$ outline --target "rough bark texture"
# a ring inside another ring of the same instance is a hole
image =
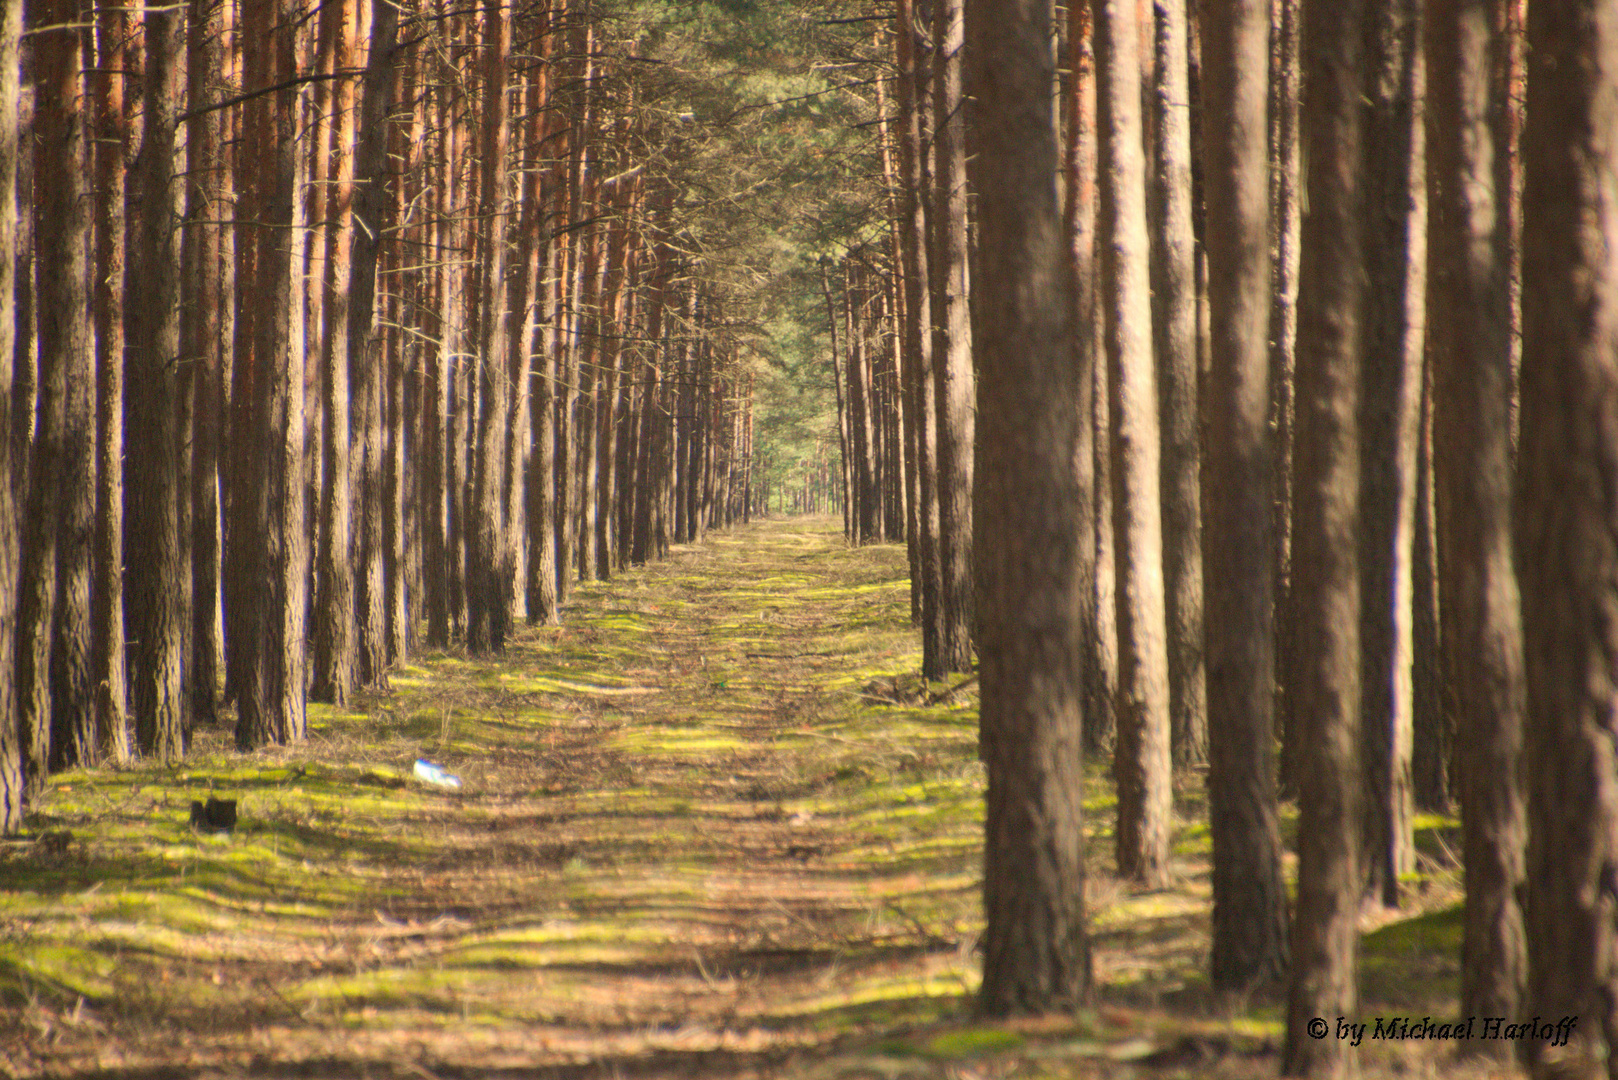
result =
[[[536,158],[538,138],[542,136],[544,68],[536,65],[519,72],[521,113],[516,126],[522,137],[521,149],[514,153],[519,171],[515,181],[515,205],[521,209],[515,216],[513,254],[507,328],[508,355],[507,369],[511,387],[505,449],[506,467],[503,479],[509,559],[512,565],[510,611],[530,622],[535,621],[528,609],[531,578],[526,567],[531,549],[528,482],[532,474],[529,464],[533,451],[532,427],[535,295],[539,290],[548,242],[541,234],[542,200],[541,167]]]
[[[582,270],[578,295],[578,313],[575,320],[577,360],[575,375],[580,390],[575,404],[573,520],[570,528],[575,540],[576,571],[581,582],[597,578],[597,553],[594,539],[598,509],[598,459],[594,451],[599,400],[601,327],[600,306],[605,261],[602,250],[606,243],[600,229],[588,229],[583,233]],[[584,153],[583,202],[587,219],[602,215],[598,174],[600,170],[597,145],[587,138]]]
[[[468,562],[468,649],[474,654],[501,653],[510,624],[510,591],[505,545],[505,508],[501,498],[505,459],[505,429],[508,407],[505,256],[506,91],[505,83],[511,24],[498,5],[492,0],[484,5],[481,205],[483,235],[480,250],[486,276],[480,289],[477,370],[478,394],[478,446],[471,511],[474,519]]]
[[[1618,275],[1610,239],[1618,232],[1618,7],[1598,0],[1530,4],[1522,243],[1523,323],[1520,472],[1517,513],[1526,677],[1525,775],[1529,778],[1526,916],[1529,968],[1524,1014],[1579,1018],[1570,1046],[1552,1051],[1542,1039],[1520,1044],[1536,1076],[1588,1076],[1601,1069],[1618,1076],[1618,766],[1613,749],[1618,733],[1618,622],[1618,496],[1611,479],[1618,471]]]
[[[1416,0],[1374,0],[1368,5],[1364,134],[1367,292],[1360,424],[1362,461],[1361,517],[1363,760],[1366,772],[1365,863],[1367,893],[1397,907],[1399,877],[1414,869],[1411,786],[1413,618],[1411,563],[1415,521],[1417,444],[1425,330],[1426,238],[1424,139],[1420,101],[1424,89]]]
[[[1270,399],[1268,342],[1270,269],[1264,62],[1269,38],[1268,0],[1207,0],[1202,11],[1206,183],[1212,366],[1207,387],[1208,455],[1202,473],[1207,513],[1202,522],[1207,571],[1203,579],[1209,623],[1217,630],[1208,640],[1209,812],[1213,846],[1212,982],[1216,989],[1235,991],[1282,978],[1287,965],[1286,894],[1282,877],[1274,762],[1271,441],[1266,418]]]
[[[1271,0],[1271,166],[1274,251],[1270,316],[1270,426],[1274,432],[1272,458],[1274,513],[1273,520],[1275,681],[1274,726],[1280,741],[1280,787],[1284,793],[1297,794],[1293,756],[1296,745],[1292,724],[1291,687],[1296,680],[1292,661],[1294,638],[1291,617],[1291,543],[1293,512],[1294,379],[1297,332],[1297,294],[1301,216],[1300,184],[1302,180],[1299,131],[1301,0]]]
[[[350,273],[348,285],[349,351],[356,437],[359,510],[358,563],[355,580],[360,682],[377,690],[386,687],[387,651],[384,568],[385,542],[383,398],[384,363],[380,337],[374,323],[376,312],[376,273],[380,228],[387,205],[387,115],[394,77],[397,9],[389,3],[373,3],[367,70],[363,81],[355,169]]]
[[[1074,393],[1076,424],[1074,467],[1082,498],[1075,514],[1077,573],[1083,586],[1079,598],[1082,641],[1080,659],[1083,681],[1084,747],[1089,754],[1105,745],[1097,736],[1105,718],[1105,736],[1112,737],[1112,674],[1103,668],[1102,623],[1113,625],[1112,608],[1101,609],[1096,586],[1098,555],[1097,483],[1097,441],[1105,442],[1104,425],[1098,433],[1095,372],[1101,370],[1096,334],[1089,330],[1096,310],[1097,246],[1097,160],[1095,70],[1089,2],[1074,2],[1068,7],[1067,62],[1069,69],[1065,167],[1064,217],[1073,285],[1074,355],[1079,371],[1092,374],[1080,378]]]
[[[435,200],[439,209],[431,238],[437,262],[431,324],[437,328],[436,340],[429,345],[425,362],[424,396],[433,416],[424,433],[420,466],[423,486],[423,605],[426,617],[426,645],[444,649],[450,642],[455,603],[451,562],[456,534],[453,450],[458,419],[454,409],[456,321],[459,275],[448,250],[453,241],[454,219],[448,210],[455,186],[449,181],[455,166],[456,128],[449,118],[455,101],[448,92],[435,95],[435,120],[438,125],[444,183],[436,183]]]
[[[218,662],[221,646],[219,615],[219,445],[222,416],[222,311],[230,294],[223,284],[220,228],[207,222],[223,217],[219,113],[207,113],[187,120],[187,182],[185,186],[185,227],[181,257],[182,355],[190,360],[193,422],[190,485],[192,536],[192,620],[188,666],[192,722],[215,723]],[[204,101],[211,81],[223,67],[223,46],[219,34],[220,6],[205,0],[190,0],[187,36],[187,101]]]
[[[1204,660],[1203,567],[1201,528],[1195,257],[1192,221],[1192,174],[1187,45],[1187,0],[1154,0],[1155,69],[1152,90],[1154,167],[1151,182],[1152,243],[1151,260],[1152,322],[1160,407],[1163,562],[1172,755],[1175,765],[1200,764],[1208,759],[1208,739]]]
[[[32,151],[36,92],[32,46],[19,49],[19,95],[16,102],[18,139],[16,198],[18,216],[13,274],[15,311],[13,355],[13,382],[14,404],[10,426],[12,477],[20,508],[25,500],[36,415],[37,367],[37,327],[35,295],[34,174],[35,155]]]
[[[665,313],[670,301],[669,279],[673,271],[672,256],[667,235],[661,229],[672,203],[672,191],[664,190],[654,203],[654,216],[658,224],[648,285],[650,290],[644,331],[648,346],[643,365],[639,429],[636,445],[633,527],[630,562],[641,566],[655,557],[654,527],[656,494],[656,473],[665,467],[666,445],[661,437],[664,426],[661,399],[665,365],[669,350],[665,325]]]
[[[525,333],[527,360],[523,378],[527,380],[530,399],[528,421],[531,450],[526,460],[526,502],[525,617],[530,624],[554,625],[559,619],[556,603],[554,533],[554,458],[555,436],[553,373],[556,313],[553,273],[554,254],[565,242],[548,236],[549,216],[560,195],[557,166],[547,140],[557,133],[553,110],[540,106],[550,104],[559,11],[551,11],[540,33],[541,69],[530,77],[528,96],[533,144],[524,181],[527,199],[532,198],[537,213],[532,229],[548,231],[545,239],[534,244],[532,281],[534,317]]]
[[[1074,464],[1079,417],[1071,404],[1089,373],[1076,363],[1068,245],[1051,180],[1058,166],[1050,93],[1049,5],[1038,0],[991,4],[972,0],[969,25],[974,107],[981,140],[978,178],[982,271],[976,356],[981,377],[976,506],[980,542],[976,544],[982,664],[981,753],[988,767],[985,873],[984,975],[977,1006],[988,1015],[1072,1008],[1088,994],[1091,972],[1083,903],[1084,880],[1080,750],[1084,685],[1075,659],[1081,642],[1079,552],[1075,524],[1083,498]]]
[[[316,150],[327,158],[321,283],[324,293],[324,315],[320,345],[320,382],[323,430],[317,575],[310,698],[342,705],[360,687],[356,638],[352,546],[351,401],[349,389],[349,319],[347,287],[351,238],[347,224],[353,196],[352,172],[353,96],[351,80],[337,79],[332,90],[331,105],[333,112],[328,146]],[[323,69],[334,71],[346,70],[352,65],[353,5],[347,0],[332,0],[321,5],[319,28]]]
[[[0,259],[0,835],[13,835],[23,826],[23,754],[14,676],[14,655],[18,570],[19,515],[13,473],[11,430],[13,411],[17,405],[13,398],[13,358],[16,306],[16,261],[10,257],[18,235],[17,180],[22,4],[14,2],[0,5],[0,253],[8,253]]]
[[[1152,351],[1139,63],[1139,34],[1135,5],[1129,0],[1104,0],[1096,5],[1103,282],[1110,403],[1119,681],[1115,771],[1119,788],[1117,854],[1120,874],[1155,887],[1166,881],[1172,818],[1172,799],[1162,549],[1158,407]]]
[[[92,677],[95,683],[95,724],[113,758],[127,760],[129,752],[124,580],[124,410],[124,330],[126,149],[131,135],[124,87],[129,19],[123,10],[104,3],[97,6],[95,25],[94,125],[95,217],[93,296],[96,348],[96,498],[92,588]]]
[[[900,269],[903,292],[902,326],[900,330],[901,362],[908,436],[916,474],[916,514],[919,596],[924,676],[930,679],[942,677],[943,620],[936,457],[937,402],[930,390],[933,380],[932,317],[926,201],[921,195],[931,175],[924,143],[925,85],[917,44],[913,0],[898,0],[895,10],[895,43],[897,70]]]
[[[1302,45],[1306,63],[1301,123],[1308,160],[1308,215],[1303,226],[1298,323],[1295,515],[1292,568],[1298,680],[1295,692],[1299,793],[1299,874],[1282,1075],[1335,1076],[1351,1071],[1355,1052],[1346,1040],[1313,1038],[1306,1027],[1314,1017],[1356,1016],[1357,917],[1363,888],[1358,839],[1361,808],[1358,520],[1360,460],[1357,425],[1362,335],[1362,258],[1361,55],[1363,0],[1306,6]]]
[[[159,6],[146,12],[142,142],[131,177],[129,217],[136,225],[126,296],[129,347],[125,357],[129,400],[129,441],[132,458],[140,464],[129,474],[127,555],[131,606],[133,717],[141,755],[172,763],[184,754],[186,737],[184,687],[188,614],[182,577],[191,571],[181,558],[179,503],[181,496],[179,449],[180,344],[178,196],[174,167],[182,68],[183,20],[177,12]]]
[[[1412,544],[1412,593],[1413,617],[1411,782],[1414,805],[1420,809],[1447,814],[1451,808],[1451,758],[1455,750],[1454,717],[1445,706],[1440,634],[1440,609],[1433,436],[1434,380],[1431,329],[1423,370],[1416,464],[1415,529]],[[1430,328],[1440,308],[1431,281],[1433,269],[1430,264],[1426,320]]]
[[[297,320],[292,279],[296,116],[296,91],[288,89],[247,102],[243,124],[250,178],[241,195],[239,214],[249,221],[253,273],[241,308],[251,309],[249,357],[236,360],[254,366],[249,435],[259,453],[257,469],[241,471],[235,498],[247,502],[245,618],[237,627],[245,634],[242,682],[238,689],[237,746],[246,749],[301,740],[306,735],[304,622],[306,617],[309,549],[304,519],[304,362],[302,324]],[[249,83],[281,84],[295,72],[294,28],[297,16],[293,0],[275,0],[275,4],[246,5],[243,31],[267,42],[263,57],[248,66]]]
[[[1502,188],[1504,88],[1494,77],[1492,61],[1508,46],[1492,32],[1495,12],[1509,0],[1440,0],[1429,5],[1426,39],[1430,77],[1432,320],[1429,328],[1435,381],[1433,431],[1438,516],[1441,642],[1446,699],[1455,713],[1466,898],[1460,999],[1462,1015],[1517,1016],[1527,967],[1520,894],[1523,887],[1526,824],[1520,776],[1524,698],[1523,645],[1520,600],[1513,563],[1510,426],[1512,317],[1509,290],[1510,238],[1505,204],[1511,195],[1509,180]],[[1503,1048],[1480,1038],[1471,1049],[1499,1053]]]
[[[30,461],[18,603],[17,688],[30,770],[39,775],[71,758],[70,741],[93,742],[89,668],[89,558],[94,499],[94,455],[92,412],[94,343],[89,315],[89,278],[86,260],[91,221],[85,189],[84,117],[79,113],[81,54],[79,33],[72,28],[43,31],[32,39],[38,102],[34,128],[34,173],[52,180],[36,187],[38,330],[38,426]],[[78,5],[64,0],[45,0],[28,11],[33,27],[55,27],[76,22]],[[81,611],[58,610],[81,602]]]
[[[940,522],[939,543],[943,619],[940,657],[944,671],[971,670],[973,617],[972,540],[972,507],[974,420],[975,413],[969,308],[966,149],[966,125],[962,92],[963,0],[936,0],[934,22],[934,196],[931,225],[934,241],[930,270],[933,281],[933,362],[937,415],[937,484]]]

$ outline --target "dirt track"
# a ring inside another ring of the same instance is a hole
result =
[[[842,1037],[956,1013],[971,981],[980,791],[970,694],[934,706],[904,707],[905,679],[880,678],[916,669],[901,550],[848,551],[826,522],[760,525],[677,552],[667,562],[580,590],[561,628],[525,630],[500,666],[430,655],[395,674],[395,693],[352,713],[312,712],[317,734],[307,745],[242,757],[224,751],[225,733],[202,732],[198,754],[178,773],[64,774],[42,802],[43,828],[73,831],[66,853],[18,848],[0,868],[49,902],[4,924],[27,941],[11,974],[33,999],[5,1046],[13,1071],[121,1075],[490,1075],[512,1070],[551,1076],[794,1074]],[[193,836],[183,811],[209,788],[241,800],[241,825],[229,840]],[[465,779],[463,793],[445,796],[404,778],[416,753],[431,755]],[[86,972],[62,974],[46,943],[60,943]]]

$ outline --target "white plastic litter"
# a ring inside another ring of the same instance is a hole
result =
[[[461,789],[462,783],[460,778],[447,772],[444,768],[426,759],[417,759],[414,768],[414,775],[423,782],[436,787],[453,790]]]

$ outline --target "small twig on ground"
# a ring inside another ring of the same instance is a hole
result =
[[[264,980],[256,984],[264,987],[287,1011],[288,1016],[295,1020],[308,1020],[309,1016],[308,1011],[298,1008],[283,995],[276,987],[272,980]],[[318,1003],[319,999],[315,999],[311,1006]]]
[[[927,703],[931,705],[936,705],[948,700],[961,690],[977,682],[979,677],[976,673],[951,688],[929,696]]]
[[[958,943],[934,933],[929,929],[918,919],[895,902],[890,901],[885,904],[885,908],[897,915],[912,927],[928,947],[956,946]]]
[[[814,940],[821,941],[828,940],[846,942],[843,937],[828,929],[814,924],[790,909],[777,898],[771,897],[770,906],[781,913],[790,921],[797,924],[807,931]]]
[[[696,946],[692,946],[692,954],[694,959],[699,973],[706,984],[712,989],[718,990],[716,981],[709,972],[704,962],[700,951]]]

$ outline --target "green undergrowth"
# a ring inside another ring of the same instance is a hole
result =
[[[902,548],[845,546],[829,521],[765,521],[674,552],[667,561],[575,588],[558,627],[523,627],[499,660],[424,649],[390,674],[390,691],[310,708],[310,739],[294,746],[238,754],[227,730],[200,726],[186,761],[62,773],[34,792],[26,836],[0,847],[0,1018],[0,1073],[94,1075],[105,1063],[175,1074],[485,1075],[509,1068],[600,1066],[582,1075],[731,1075],[772,1061],[782,1075],[942,1076],[962,1062],[983,1062],[987,1075],[1089,1076],[1193,1041],[1228,1075],[1273,1073],[1280,1006],[1261,995],[1233,1006],[1206,993],[1209,840],[1201,776],[1179,777],[1173,887],[1144,893],[1110,876],[1114,798],[1107,768],[1090,768],[1085,793],[1097,1008],[1034,1025],[974,1025],[970,1014],[979,968],[983,770],[976,753],[976,686],[922,682]],[[1410,910],[1378,917],[1364,947],[1366,1007],[1450,1008],[1458,948],[1452,820],[1422,818]],[[200,835],[188,825],[192,800],[236,799],[239,823],[227,836]],[[464,780],[458,793],[426,788],[411,775],[415,758],[428,756]]]

